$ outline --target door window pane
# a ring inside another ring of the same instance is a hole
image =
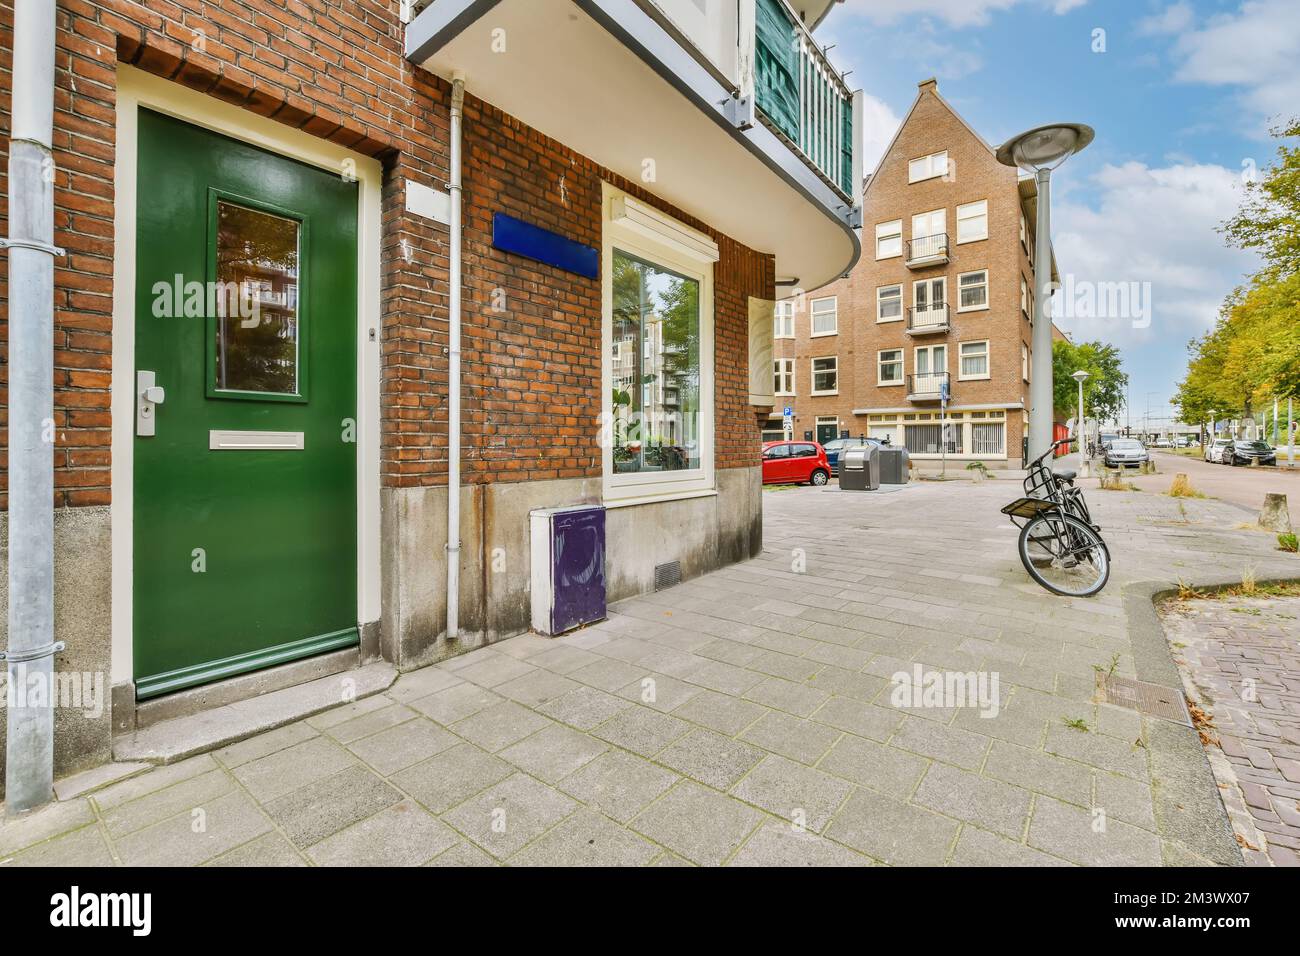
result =
[[[700,468],[700,330],[699,283],[616,250],[613,259],[613,469],[619,473],[687,470]]]
[[[216,245],[216,302],[215,383],[218,390],[294,395],[299,393],[299,222],[219,200]]]

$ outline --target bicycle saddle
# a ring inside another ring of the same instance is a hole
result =
[[[1077,471],[1073,470],[1061,470],[1059,471],[1053,471],[1053,476],[1059,480],[1069,482],[1073,482],[1077,475]]]

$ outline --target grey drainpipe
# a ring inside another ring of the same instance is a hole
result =
[[[447,563],[446,632],[448,640],[458,638],[459,631],[460,513],[461,431],[461,284],[462,262],[462,157],[464,76],[457,72],[453,79],[450,118],[450,171],[448,189],[451,197],[449,266],[448,415],[448,522],[446,552]]]
[[[53,599],[53,289],[54,257],[63,253],[53,246],[53,161],[51,147],[53,116],[55,28],[55,0],[20,0],[15,5],[12,83],[12,123],[9,165],[9,238],[1,241],[9,253],[9,443],[8,648],[4,655],[7,662],[9,701],[6,749],[6,801],[10,813],[32,809],[51,800],[53,773],[53,654],[63,646],[54,642]],[[24,691],[38,685],[44,691],[37,706],[27,706]]]

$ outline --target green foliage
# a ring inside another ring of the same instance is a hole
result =
[[[1237,215],[1224,224],[1222,231],[1233,246],[1259,251],[1268,265],[1262,274],[1274,279],[1281,279],[1300,271],[1300,147],[1282,143],[1278,149],[1278,160],[1261,179],[1246,184],[1246,196]],[[1275,128],[1272,132],[1277,139],[1300,137],[1300,119],[1293,118],[1284,126]]]
[[[1189,344],[1189,367],[1175,399],[1184,422],[1207,422],[1211,417],[1248,417],[1257,408],[1275,398],[1300,397],[1300,243],[1300,147],[1283,143],[1278,150],[1278,160],[1259,181],[1246,184],[1246,196],[1238,213],[1221,229],[1231,244],[1260,252],[1266,266],[1226,299],[1215,328]],[[1300,121],[1294,120],[1273,133],[1280,138],[1300,137]]]
[[[1054,408],[1072,413],[1076,411],[1078,402],[1078,385],[1072,377],[1074,372],[1081,369],[1090,373],[1084,384],[1085,416],[1105,420],[1116,419],[1123,407],[1128,375],[1122,370],[1122,359],[1116,346],[1097,342],[1073,343],[1066,340],[1059,340],[1053,343],[1053,357]]]
[[[1294,553],[1300,550],[1300,540],[1295,533],[1283,533],[1278,535],[1279,548],[1284,551]]]

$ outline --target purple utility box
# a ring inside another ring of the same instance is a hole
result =
[[[598,504],[530,511],[531,553],[532,625],[534,632],[545,635],[556,635],[606,618],[605,509]]]

